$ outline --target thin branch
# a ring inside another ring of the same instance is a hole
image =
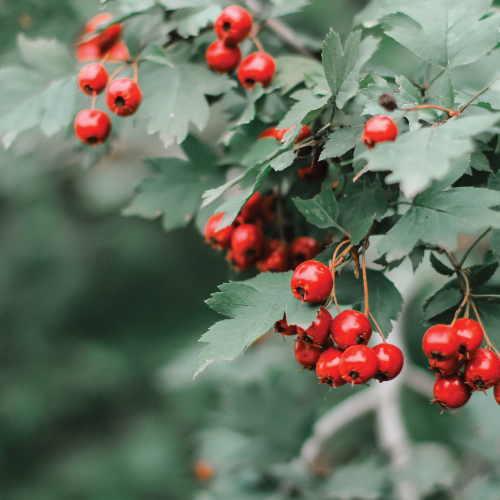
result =
[[[474,247],[493,229],[490,227],[479,236],[467,250],[463,257],[462,258],[459,263],[459,267],[462,267],[466,259]]]
[[[371,312],[369,310],[369,315],[372,320],[376,326],[378,330],[380,335],[382,338],[384,343],[386,343],[386,339],[380,327],[373,316]]]
[[[470,303],[473,309],[477,319],[483,331],[483,333],[487,343],[487,348],[491,348],[500,358],[500,353],[493,345],[485,330],[484,326],[479,315],[478,309],[477,308],[473,300],[471,299],[470,298]]]
[[[364,295],[365,303],[364,312],[365,316],[368,316],[369,312],[369,299],[367,279],[366,266],[366,258],[365,254],[366,248],[366,242],[363,242],[362,249],[362,265],[363,277]]]
[[[465,291],[463,300],[456,312],[452,321],[451,326],[453,326],[456,321],[457,320],[460,313],[463,308],[468,302],[470,295],[470,290],[469,281],[465,274],[462,270],[459,270],[459,271],[463,278],[466,286],[466,290]]]
[[[484,87],[478,92],[465,104],[458,110],[457,114],[460,114],[471,104],[481,95],[489,89],[496,81],[500,79],[500,75]]]

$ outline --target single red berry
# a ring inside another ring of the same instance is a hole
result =
[[[112,46],[108,53],[109,55],[108,62],[112,63],[117,62],[121,62],[125,60],[130,60],[130,54],[128,50],[127,45],[123,41],[119,41],[114,45]]]
[[[261,229],[254,224],[242,224],[235,229],[232,235],[231,242],[232,249],[234,253],[247,259],[252,259],[255,261],[261,253],[265,239],[264,235]]]
[[[496,401],[500,406],[500,383],[496,385],[495,384],[494,392],[494,396]]]
[[[335,343],[342,349],[346,349],[349,347],[356,345],[367,344],[371,338],[372,332],[372,327],[367,317],[362,312],[351,310],[345,310],[336,316],[333,320],[330,326],[331,334]]]
[[[245,222],[252,222],[260,215],[261,209],[262,195],[256,191],[249,199],[245,204],[241,210],[240,215]]]
[[[231,247],[231,239],[234,228],[233,224],[219,230],[218,228],[224,216],[224,213],[218,213],[211,216],[208,220],[205,226],[205,241],[211,244],[213,248],[221,249],[227,249]]]
[[[355,345],[346,349],[342,355],[340,361],[340,372],[343,379],[352,384],[364,384],[373,378],[377,372],[378,368],[378,360],[374,350],[365,345]]]
[[[372,149],[377,143],[395,141],[398,134],[398,129],[393,120],[385,116],[375,116],[368,121],[365,125],[362,140],[368,149]]]
[[[206,59],[209,67],[213,69],[218,73],[230,73],[237,68],[241,60],[242,55],[241,50],[238,46],[232,45],[226,45],[222,40],[217,40],[209,46],[206,52]]]
[[[265,240],[262,256],[256,264],[256,266],[260,272],[286,272],[289,268],[289,249],[287,244],[277,239]]]
[[[376,379],[380,382],[392,380],[400,374],[404,364],[404,357],[402,351],[395,345],[387,343],[383,343],[375,346],[373,350],[377,357],[378,361],[378,370],[374,377]]]
[[[330,333],[329,329],[332,317],[328,310],[321,306],[315,321],[306,329],[297,326],[297,331],[301,340],[309,344],[322,345],[326,340]]]
[[[244,40],[249,34],[252,28],[253,22],[252,16],[244,9],[238,6],[230,6],[223,10],[214,23],[214,29],[219,39],[224,41],[226,44],[231,45],[237,44]]]
[[[339,387],[347,383],[342,377],[340,371],[340,359],[343,353],[343,351],[336,347],[332,347],[325,350],[320,356],[316,364],[316,372],[322,384],[327,384],[334,387]]]
[[[465,376],[465,382],[472,387],[472,390],[479,390],[484,391],[497,384],[500,380],[500,360],[495,353],[487,349],[478,349],[471,359],[466,363],[464,372]]]
[[[321,346],[317,346],[308,344],[301,340],[296,340],[294,349],[296,358],[299,363],[305,368],[310,370],[314,370],[317,362],[321,354],[327,349],[334,346],[330,338]]]
[[[103,143],[109,137],[111,130],[111,121],[108,115],[104,111],[98,110],[82,110],[76,117],[74,126],[77,137],[86,144],[95,145]]]
[[[86,94],[91,96],[95,96],[101,93],[107,85],[108,79],[108,74],[104,66],[99,63],[92,63],[83,67],[80,72],[78,78],[78,83],[81,90]]]
[[[278,321],[274,324],[275,332],[279,333],[283,336],[289,336],[296,335],[297,333],[297,329],[295,325],[288,325],[286,318],[286,314],[284,314],[284,316],[282,320]]]
[[[449,376],[457,373],[464,364],[465,363],[465,359],[460,360],[458,356],[456,356],[443,361],[439,361],[434,359],[429,359],[430,367],[436,374],[436,375]]]
[[[118,41],[120,39],[122,32],[122,28],[121,24],[113,24],[97,35],[92,40],[100,49],[102,55],[109,51]],[[95,33],[101,25],[109,23],[112,19],[112,15],[109,13],[102,13],[93,17],[86,25],[84,31],[86,33]]]
[[[437,403],[441,406],[442,410],[447,409],[456,409],[465,405],[471,397],[471,389],[464,382],[463,375],[459,373],[451,376],[441,376],[435,381],[433,393],[434,397],[433,403]]]
[[[275,62],[272,56],[264,52],[254,52],[247,56],[241,63],[238,69],[238,79],[243,87],[252,90],[256,83],[260,83],[263,87],[267,87],[270,85],[275,73],[276,67]]]
[[[76,59],[80,62],[84,62],[88,61],[97,60],[102,57],[100,47],[92,40],[87,42],[76,45]]]
[[[245,271],[253,267],[254,263],[254,259],[250,259],[240,255],[236,253],[230,249],[226,255],[226,259],[230,265],[233,270],[240,271]]]
[[[441,361],[458,356],[459,343],[457,335],[451,326],[442,324],[437,324],[428,329],[423,338],[423,350],[427,357],[436,360]]]
[[[459,343],[459,358],[470,358],[472,354],[480,348],[483,341],[483,331],[479,323],[469,318],[461,318],[456,321],[452,327],[458,337]]]
[[[134,114],[140,106],[142,99],[142,93],[138,84],[132,78],[120,78],[110,82],[106,94],[106,102],[110,110],[117,115],[124,117]]]
[[[328,170],[328,162],[324,161],[314,161],[311,163],[303,167],[298,170],[298,175],[300,179],[304,182],[316,182],[324,177]]]
[[[315,303],[320,303],[327,299],[331,292],[333,287],[333,281],[331,273],[328,267],[321,263],[312,260],[308,260],[299,265],[294,272],[291,281],[291,286],[294,296],[302,302]]]
[[[259,139],[270,138],[274,138],[280,142],[282,142],[285,134],[290,130],[295,127],[291,127],[287,129],[278,129],[274,126],[265,130],[259,135]],[[312,136],[312,132],[310,128],[305,124],[302,128],[300,133],[295,142],[295,144],[299,143],[308,138]]]
[[[294,268],[303,262],[307,260],[310,260],[317,256],[321,251],[321,246],[315,239],[310,237],[304,236],[305,237],[300,237],[294,240],[291,245],[291,251]]]

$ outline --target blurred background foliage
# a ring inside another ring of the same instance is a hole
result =
[[[315,374],[298,372],[290,343],[285,350],[279,338],[266,338],[235,363],[215,365],[193,382],[192,378],[200,348],[196,341],[218,317],[202,302],[223,282],[235,278],[222,258],[205,245],[195,228],[165,234],[160,223],[121,217],[118,212],[131,200],[132,189],[147,171],[140,159],[167,154],[158,139],[147,135],[144,127],[124,125],[112,155],[99,159],[86,150],[73,151],[62,133],[48,140],[38,132],[24,133],[11,150],[0,150],[0,499],[5,500],[184,500],[243,500],[299,498],[392,499],[387,459],[379,449],[374,421],[367,416],[352,423],[326,447],[325,463],[310,477],[296,477],[286,465],[297,454],[317,418],[348,394],[319,388]],[[423,397],[405,391],[402,406],[412,440],[422,445],[408,474],[419,481],[421,499],[500,500],[498,411],[490,398],[474,398],[466,410],[441,416]],[[98,0],[0,0],[0,64],[17,63],[16,35],[55,37],[70,46],[86,20],[98,11]],[[331,26],[344,37],[352,28],[354,15],[366,4],[361,0],[316,0],[301,13],[286,17],[285,21],[308,36],[319,41]],[[401,322],[414,362],[426,366],[419,347],[423,328],[416,319],[424,294],[438,284],[426,283],[424,291],[416,286]],[[385,37],[374,62],[389,68],[395,63],[411,76],[417,63],[411,54]],[[498,56],[492,55],[460,76],[474,91]]]

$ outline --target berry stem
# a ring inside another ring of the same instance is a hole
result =
[[[335,303],[335,305],[339,314],[341,313],[336,296],[335,289],[335,275],[336,273],[335,268],[337,264],[336,258],[337,254],[341,247],[350,242],[350,240],[345,240],[338,245],[334,253],[330,267],[332,276],[333,283],[332,290],[330,297],[328,300],[326,308],[328,309],[332,302],[332,298]]]
[[[123,65],[116,69],[109,78],[109,80],[107,81],[111,82],[117,74],[123,70],[127,65],[128,64],[123,64]]]
[[[263,47],[261,43],[255,35],[254,34],[251,38],[253,42],[256,46],[259,52],[265,52]]]
[[[372,320],[376,326],[379,332],[380,336],[381,336],[384,343],[386,343],[386,339],[380,327],[373,316],[371,312],[369,312],[369,316]]]
[[[460,313],[464,306],[468,303],[470,296],[470,289],[469,282],[465,274],[461,270],[459,271],[465,283],[466,289],[465,291],[463,300],[459,307],[455,313],[451,326],[453,326],[456,321],[457,320]]]
[[[473,300],[469,298],[469,301],[474,311],[476,317],[483,331],[484,336],[486,340],[487,344],[486,348],[493,350],[500,358],[500,353],[493,345],[485,330],[484,326],[479,315],[478,309],[477,308]]]
[[[135,61],[132,63],[133,71],[133,78],[136,83],[138,83],[138,63],[139,62]]]
[[[365,254],[366,246],[366,242],[363,242],[362,249],[362,261],[363,279],[365,303],[364,312],[365,316],[369,316],[369,305],[368,288],[366,272],[366,258]]]
[[[467,250],[462,258],[459,263],[459,267],[462,267],[466,259],[474,247],[493,229],[490,227],[480,235]]]
[[[440,106],[432,105],[420,105],[412,108],[405,108],[404,111],[411,111],[425,109],[436,109],[448,114],[449,117],[453,117],[459,113],[452,110],[449,110]]]
[[[94,97],[93,95],[91,109],[94,110],[95,108],[96,101],[97,99],[97,95],[95,95]]]

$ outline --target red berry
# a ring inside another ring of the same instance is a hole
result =
[[[402,369],[404,364],[404,357],[402,351],[395,345],[387,343],[383,343],[375,346],[373,350],[377,357],[378,361],[378,370],[374,378],[380,382],[392,380],[398,376]]]
[[[340,373],[340,359],[343,353],[343,351],[335,347],[332,347],[325,350],[320,356],[316,364],[316,372],[322,384],[327,384],[335,387],[339,387],[347,383],[342,377]]]
[[[102,57],[100,47],[92,40],[87,42],[76,45],[76,59],[80,62],[82,62],[100,59]]]
[[[428,329],[423,338],[423,350],[427,357],[435,360],[442,361],[458,356],[459,343],[457,335],[451,326],[442,324],[438,324]]]
[[[298,170],[298,175],[301,180],[305,182],[315,182],[324,177],[328,169],[328,162],[324,161],[314,161],[311,163],[303,167]]]
[[[241,63],[238,70],[238,79],[243,87],[249,89],[253,89],[256,83],[260,83],[264,87],[269,86],[274,76],[276,67],[275,62],[272,56],[264,52],[254,52],[247,56]]]
[[[114,113],[122,117],[129,116],[135,113],[141,104],[142,98],[142,93],[138,84],[132,78],[120,78],[110,82],[106,94],[106,102],[110,110]]]
[[[362,140],[367,147],[371,149],[378,143],[395,141],[398,134],[398,129],[393,120],[385,116],[375,116],[368,121],[365,125]]]
[[[333,281],[331,273],[328,267],[319,262],[308,260],[299,265],[294,272],[291,281],[291,287],[295,298],[299,299],[301,302],[316,303],[322,302],[328,298],[333,288]]]
[[[461,318],[456,321],[452,327],[459,339],[459,358],[470,358],[472,354],[480,348],[483,341],[483,331],[479,323],[469,318]]]
[[[441,376],[435,381],[433,393],[435,398],[432,402],[438,403],[442,409],[456,409],[465,405],[471,397],[471,390],[464,382],[463,375],[461,373],[449,376]]]
[[[479,349],[467,363],[464,371],[466,383],[472,387],[472,390],[479,390],[484,391],[497,384],[500,380],[500,360],[495,353],[487,349]]]
[[[232,268],[237,271],[245,271],[253,267],[254,263],[254,259],[249,259],[236,253],[232,250],[229,250],[227,254],[226,259]]]
[[[494,396],[496,401],[500,406],[500,383],[496,385],[494,389]]]
[[[297,333],[297,329],[295,325],[288,325],[286,318],[286,314],[284,314],[284,316],[282,320],[278,321],[274,324],[275,331],[283,336],[289,336],[296,335]]]
[[[464,364],[466,360],[461,360],[457,357],[453,357],[443,361],[433,360],[435,359],[429,359],[430,364],[432,370],[437,374],[435,375],[449,376],[457,373]]]
[[[332,317],[328,310],[323,307],[321,307],[316,319],[306,330],[297,326],[297,331],[301,340],[309,344],[321,345],[325,342],[329,335],[329,329]]]
[[[108,74],[104,66],[99,63],[91,63],[82,68],[78,77],[78,83],[80,88],[85,94],[93,96],[100,94],[105,87],[108,81]]]
[[[286,244],[277,239],[271,239],[265,241],[261,259],[257,262],[256,267],[262,272],[286,272],[289,268],[289,250]]]
[[[240,215],[245,222],[251,222],[255,220],[259,216],[261,208],[262,195],[256,191],[249,199],[245,204],[241,210]]]
[[[102,55],[109,51],[118,41],[122,33],[122,28],[121,24],[113,24],[93,38],[92,40],[100,49]],[[92,18],[86,25],[84,31],[86,33],[91,33],[96,32],[100,25],[109,23],[112,19],[112,15],[109,13],[101,13]]]
[[[261,229],[254,224],[242,224],[235,229],[232,235],[231,242],[233,253],[245,258],[256,261],[261,252],[264,244],[265,238]]]
[[[77,137],[86,144],[95,145],[105,142],[111,131],[111,121],[108,115],[104,111],[98,110],[82,110],[76,117],[74,126]]]
[[[291,127],[287,129],[278,129],[274,126],[265,130],[259,135],[259,139],[270,138],[274,138],[280,142],[282,142],[285,134],[290,130],[295,127]],[[306,124],[302,128],[300,133],[295,142],[296,144],[306,139],[312,135],[312,131]]]
[[[109,57],[108,62],[112,63],[115,62],[119,62],[130,59],[130,54],[128,50],[127,46],[123,41],[119,41],[108,51]]]
[[[206,52],[206,58],[209,67],[213,69],[218,73],[229,73],[235,70],[238,66],[242,58],[241,50],[238,46],[230,45],[226,45],[222,40],[217,40],[209,46]]]
[[[266,225],[274,221],[276,217],[277,201],[277,196],[273,193],[262,198],[260,206],[261,218],[263,224]]]
[[[307,260],[310,260],[317,256],[321,251],[321,246],[314,238],[303,236],[305,237],[300,237],[293,241],[291,245],[291,251],[294,268],[298,265]]]
[[[213,248],[222,249],[227,249],[231,247],[231,239],[234,228],[233,224],[219,230],[217,230],[224,216],[224,213],[218,213],[211,216],[208,220],[205,226],[205,241],[211,244]]]
[[[345,310],[336,316],[333,320],[330,326],[331,334],[335,343],[342,349],[346,349],[349,347],[356,345],[367,344],[371,338],[372,328],[369,320],[364,314],[358,311],[350,310]]]
[[[223,10],[214,23],[214,29],[219,39],[224,41],[226,44],[231,45],[237,44],[244,40],[249,34],[252,28],[253,22],[252,16],[244,9],[238,6],[230,6]]]
[[[326,339],[328,340],[321,346],[317,346],[308,344],[301,340],[296,340],[294,349],[296,358],[299,363],[304,367],[310,370],[314,370],[317,362],[321,354],[327,349],[334,346],[330,339]]]
[[[345,350],[340,359],[340,372],[342,377],[345,381],[356,385],[365,383],[372,379],[377,372],[378,368],[378,360],[376,355],[372,349],[365,345],[354,345]]]

